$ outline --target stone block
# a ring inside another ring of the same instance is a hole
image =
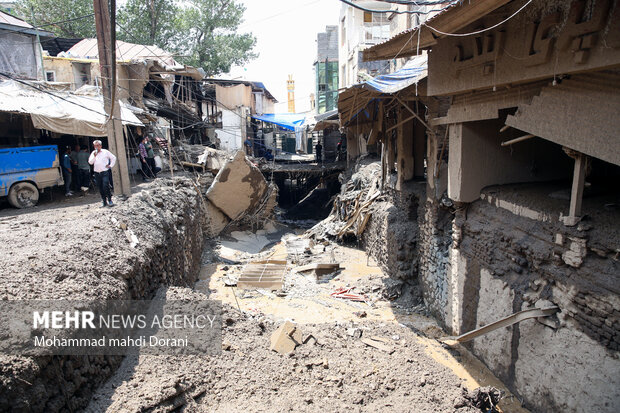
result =
[[[259,205],[267,189],[267,183],[259,169],[252,164],[245,156],[244,151],[238,151],[233,160],[226,163],[220,170],[216,176],[214,181],[206,194],[207,199],[210,201],[230,219],[234,220],[240,217],[247,211],[251,211]]]
[[[292,352],[298,344],[302,343],[302,333],[300,328],[296,324],[286,320],[272,335],[270,349],[281,354],[287,354]]]

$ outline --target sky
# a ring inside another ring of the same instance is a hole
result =
[[[295,108],[298,113],[310,110],[310,94],[315,92],[315,83],[313,65],[317,52],[317,33],[325,31],[325,25],[338,25],[341,4],[340,0],[240,0],[246,7],[244,20],[239,29],[240,33],[251,32],[257,39],[255,51],[259,54],[258,58],[241,67],[233,67],[225,77],[264,82],[267,89],[275,96],[279,103],[275,107],[275,113],[288,112],[286,82],[290,73],[295,81]]]

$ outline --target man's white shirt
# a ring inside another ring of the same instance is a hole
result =
[[[107,165],[110,165],[110,169],[115,165],[117,157],[105,149],[101,149],[97,155],[95,150],[90,154],[89,161],[88,159],[89,164],[94,165],[94,172],[103,172],[108,170]]]

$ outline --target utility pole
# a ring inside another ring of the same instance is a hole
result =
[[[131,192],[126,151],[122,126],[120,104],[117,100],[116,88],[115,27],[112,26],[107,1],[101,0],[94,0],[94,8],[102,88],[104,101],[104,108],[108,118],[107,125],[107,134],[110,151],[116,155],[118,168],[112,168],[115,194],[129,196]],[[111,13],[116,14],[115,1],[113,0]]]

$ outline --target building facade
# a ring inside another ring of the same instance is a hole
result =
[[[339,70],[338,59],[338,26],[327,26],[326,31],[317,35],[317,57],[314,64],[316,81],[316,108],[318,115],[336,108],[338,93],[338,74]]]

